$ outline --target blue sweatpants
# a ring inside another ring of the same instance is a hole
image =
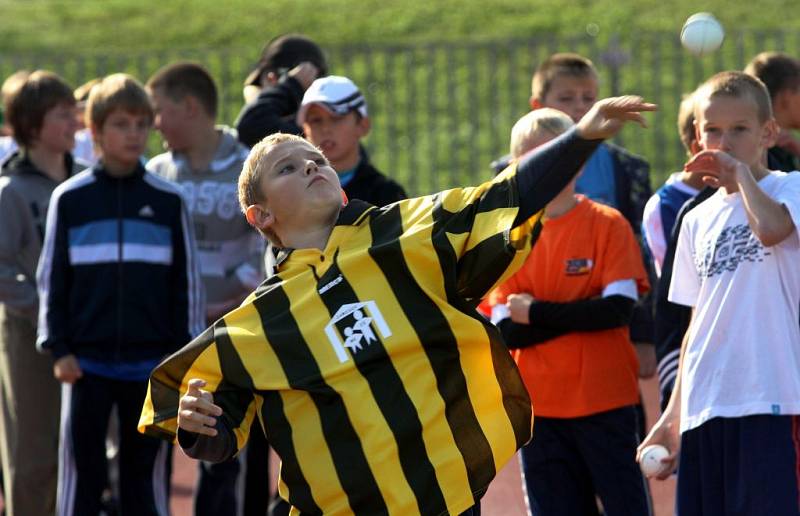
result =
[[[756,415],[736,418],[714,418],[682,434],[676,505],[678,516],[747,516],[776,515],[785,516],[800,515],[800,453],[800,416],[784,415]]]

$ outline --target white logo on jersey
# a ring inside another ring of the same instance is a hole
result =
[[[381,313],[374,301],[365,301],[367,302],[353,303],[344,305],[336,312],[331,320],[325,327],[325,332],[335,351],[338,359],[343,363],[350,359],[346,349],[349,349],[351,354],[355,354],[379,339],[373,328],[373,323],[383,339],[390,337],[392,333]],[[353,319],[340,333],[337,324],[348,318]]]
[[[155,214],[151,206],[149,205],[145,205],[139,210],[138,215],[142,217],[153,217]]]
[[[333,280],[323,286],[318,290],[319,294],[322,294],[326,292],[335,286],[343,281],[343,278],[341,274],[340,274]]]

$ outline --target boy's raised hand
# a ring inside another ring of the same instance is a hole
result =
[[[206,381],[199,379],[190,379],[188,385],[188,389],[185,395],[180,398],[178,416],[178,427],[184,430],[213,437],[217,435],[215,416],[220,416],[222,413],[222,409],[213,403],[213,395],[209,392],[201,389],[206,385]]]
[[[319,75],[319,70],[312,62],[304,61],[288,71],[287,75],[297,80],[301,85],[304,91],[308,89],[308,88]]]
[[[714,187],[725,187],[728,192],[733,192],[738,190],[738,186],[737,179],[739,174],[749,173],[749,168],[743,163],[723,151],[717,150],[704,150],[694,155],[684,166],[684,171],[694,174],[701,174],[704,184]]]
[[[578,134],[585,139],[605,139],[615,135],[627,121],[635,121],[644,127],[648,126],[641,112],[657,110],[657,105],[645,102],[640,96],[622,96],[603,99],[595,103],[593,107],[585,114],[577,124]]]

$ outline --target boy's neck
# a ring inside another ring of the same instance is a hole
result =
[[[319,213],[304,221],[296,220],[288,227],[278,228],[274,228],[284,247],[295,249],[315,249],[324,250],[326,247],[339,217],[342,208],[341,206],[334,211],[324,214]]]
[[[550,219],[561,217],[573,209],[578,203],[578,198],[573,190],[562,195],[559,195],[547,204],[545,208],[545,216]]]
[[[123,178],[131,175],[138,169],[139,163],[138,161],[133,163],[123,162],[116,160],[103,157],[102,161],[103,167],[108,174],[109,175],[116,178]]]
[[[359,148],[357,147],[354,153],[348,155],[340,160],[335,162],[331,161],[331,166],[336,170],[338,174],[346,173],[355,169],[358,165],[361,158],[360,155]]]
[[[183,152],[186,156],[191,170],[195,172],[202,172],[208,169],[219,147],[222,137],[222,133],[211,123],[202,127],[190,138],[191,142]]]
[[[285,238],[282,235],[281,240],[285,247],[293,249],[315,249],[324,250],[330,238],[332,232],[335,225],[335,220],[333,223],[323,225],[304,231],[300,231]]]
[[[40,146],[34,146],[27,149],[27,154],[30,160],[37,169],[41,171],[47,176],[57,182],[65,180],[68,174],[66,166],[65,157],[63,153],[55,152]]]
[[[750,171],[754,179],[758,181],[765,177],[769,174],[769,170],[766,166],[766,154],[764,157],[764,163],[760,162],[756,164],[749,166]]]

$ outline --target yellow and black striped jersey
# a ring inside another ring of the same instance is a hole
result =
[[[514,228],[528,213],[520,210],[516,171],[513,167],[479,187],[454,189],[377,208],[354,200],[343,209],[324,250],[306,249],[283,253],[275,276],[266,281],[250,298],[153,371],[139,427],[147,434],[175,439],[179,399],[191,378],[202,378],[223,410],[222,422],[235,433],[238,450],[245,445],[253,416],[258,416],[268,439],[282,460],[278,493],[293,505],[293,514],[458,514],[476,504],[497,472],[532,435],[531,401],[498,331],[474,310],[479,298],[518,269],[530,248],[531,235],[539,226],[541,211]],[[543,198],[552,198],[569,180],[597,144],[582,142],[583,150],[550,153],[552,167],[568,165],[564,180],[550,181]]]

